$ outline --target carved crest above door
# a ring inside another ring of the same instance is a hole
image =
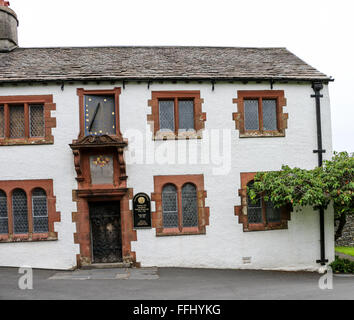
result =
[[[114,137],[106,135],[91,136],[91,135],[74,140],[70,146],[73,151],[75,168],[77,175],[76,179],[79,183],[79,189],[104,188],[126,188],[126,166],[124,158],[124,149],[127,145],[126,141],[119,137]]]

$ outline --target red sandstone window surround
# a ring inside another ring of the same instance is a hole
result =
[[[291,209],[287,207],[276,209],[270,202],[266,202],[262,197],[257,198],[255,203],[251,202],[247,194],[247,187],[251,187],[253,182],[254,176],[256,175],[255,171],[250,173],[241,173],[241,188],[238,193],[241,198],[241,206],[235,206],[235,213],[239,218],[239,223],[243,223],[243,231],[260,231],[282,229],[287,229],[287,223],[290,218],[290,213]]]
[[[156,236],[182,235],[205,234],[207,225],[209,225],[209,208],[205,206],[206,191],[204,189],[204,179],[203,175],[172,175],[168,176],[154,176],[154,183],[155,191],[150,198],[155,201],[156,211],[152,213],[152,224],[156,229]]]
[[[152,98],[148,103],[152,110],[152,113],[147,118],[153,129],[153,138],[157,140],[170,139],[178,139],[201,138],[201,131],[204,127],[204,123],[206,120],[206,113],[202,113],[202,107],[203,99],[200,98],[200,91],[152,91]]]
[[[52,135],[51,129],[56,127],[56,119],[51,117],[51,111],[56,110],[56,106],[53,102],[53,95],[34,95],[30,96],[0,96],[0,145],[23,145],[54,144],[54,138]]]
[[[252,91],[238,91],[238,98],[232,101],[237,104],[237,113],[233,113],[233,119],[236,124],[236,129],[238,129],[240,133],[240,138],[249,137],[280,137],[285,136],[285,130],[287,127],[288,114],[283,113],[283,107],[286,106],[286,101],[283,90],[269,90],[261,91],[256,90]]]
[[[119,96],[121,92],[121,88],[117,87],[111,90],[85,90],[82,88],[77,89],[77,95],[79,96],[80,118],[80,128],[79,139],[87,135],[104,135],[106,134],[112,136],[121,137],[119,111]]]
[[[0,242],[16,242],[29,241],[52,240],[58,240],[57,234],[54,230],[54,222],[60,222],[60,213],[56,211],[55,201],[57,200],[53,194],[53,180],[12,180],[10,181],[0,181]]]

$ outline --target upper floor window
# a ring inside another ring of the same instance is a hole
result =
[[[0,97],[0,145],[34,144],[49,144],[53,143],[53,137],[51,133],[51,128],[55,128],[56,124],[55,118],[51,118],[51,111],[55,109],[55,104],[53,104],[53,99],[51,95],[44,96],[6,96]]]
[[[236,122],[236,127],[240,132],[240,137],[277,136],[285,136],[285,130],[287,127],[287,123],[288,115],[283,113],[283,108],[286,104],[286,100],[284,97],[284,91],[269,90],[265,91],[238,91],[238,98],[234,99],[234,103],[237,103],[238,107],[238,112],[233,114],[234,119]]]
[[[57,234],[54,230],[54,222],[60,221],[60,213],[55,211],[55,198],[53,195],[53,180],[26,180],[18,181],[12,180],[10,181],[0,181],[0,242],[46,240],[57,240]]]
[[[207,119],[205,113],[202,113],[202,105],[203,101],[200,97],[200,91],[156,91],[152,93],[152,100],[149,101],[149,104],[152,108],[152,114],[147,117],[153,126],[154,139],[197,138],[201,137],[201,131],[204,127],[204,121]]]
[[[182,131],[195,130],[194,111],[194,102],[192,99],[186,100],[174,99],[176,100],[164,100],[160,99],[159,102],[159,126],[161,131],[169,131],[173,132],[178,131]]]
[[[80,137],[91,135],[95,136],[100,135],[111,135],[116,136],[120,135],[119,122],[119,100],[120,88],[116,88],[112,90],[90,90],[78,89],[77,92],[79,96],[80,110]]]
[[[203,175],[183,175],[179,176],[154,176],[155,188],[155,192],[151,199],[156,202],[157,211],[153,215],[153,226],[157,228],[157,235],[201,234],[205,233],[205,226],[208,225],[209,209],[205,207],[205,201],[206,193],[203,184]]]

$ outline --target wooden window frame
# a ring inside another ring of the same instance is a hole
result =
[[[288,114],[283,112],[283,107],[286,106],[286,101],[283,90],[249,90],[245,91],[241,90],[237,92],[238,98],[233,99],[233,103],[237,104],[237,112],[233,114],[233,119],[236,124],[236,129],[238,129],[240,134],[240,138],[263,137],[285,137],[285,129],[287,129]],[[249,99],[258,99],[258,110],[259,130],[245,130],[245,122],[244,101]],[[263,130],[263,116],[262,103],[263,99],[267,100],[272,99],[276,99],[276,112],[277,130]]]
[[[290,216],[291,208],[287,207],[280,208],[280,222],[273,222],[267,223],[265,212],[264,200],[261,198],[262,204],[262,211],[263,223],[248,223],[248,217],[247,186],[254,178],[257,172],[250,172],[246,173],[241,173],[241,187],[238,191],[238,193],[241,198],[241,205],[235,207],[235,215],[237,215],[239,219],[239,223],[243,224],[243,232],[254,231],[264,231],[271,230],[288,229],[288,221],[290,220]]]
[[[205,198],[207,197],[207,193],[204,189],[204,176],[200,174],[198,175],[176,175],[154,176],[154,193],[151,194],[151,200],[155,202],[155,212],[152,212],[152,224],[153,228],[156,228],[156,236],[192,235],[205,234],[206,232],[206,226],[209,225],[209,207],[205,207]],[[177,228],[164,228],[163,225],[162,198],[162,191],[164,186],[169,184],[171,184],[175,186],[177,190],[178,211],[179,227]],[[196,187],[197,193],[198,227],[182,227],[182,188],[186,183],[191,183]]]
[[[23,145],[30,145],[53,144],[54,140],[51,129],[56,127],[56,118],[51,116],[51,111],[56,111],[56,105],[53,101],[53,95],[33,95],[29,96],[0,96],[0,105],[4,105],[4,137],[0,137],[0,146]],[[17,138],[10,138],[10,111],[11,105],[24,105],[25,134],[25,137]],[[30,132],[30,106],[35,104],[43,105],[44,119],[44,137],[31,137]]]
[[[101,90],[86,90],[82,88],[77,88],[77,94],[79,97],[79,109],[80,123],[80,127],[79,138],[83,138],[85,135],[85,110],[84,95],[91,95],[114,96],[115,108],[115,134],[108,136],[119,138],[123,137],[120,130],[120,125],[119,102],[119,97],[121,93],[121,87],[117,87],[113,89]]]
[[[148,104],[151,109],[151,113],[147,117],[148,122],[151,126],[153,134],[153,140],[183,139],[202,139],[202,130],[205,128],[206,114],[202,112],[202,104],[204,100],[200,98],[200,91],[152,91],[152,99],[148,101]],[[178,100],[194,100],[194,131],[179,131],[179,119]],[[175,129],[174,132],[160,131],[159,118],[159,100],[174,100],[174,125]]]
[[[53,180],[49,179],[50,180],[22,180],[0,181],[0,190],[6,193],[7,203],[8,225],[8,234],[0,234],[0,243],[19,242],[48,241],[58,240],[58,234],[54,230],[54,222],[60,222],[60,212],[56,212],[56,198],[53,193]],[[45,191],[47,199],[48,223],[48,232],[44,233],[34,233],[33,228],[32,195],[32,191],[39,187]],[[12,195],[14,190],[21,189],[26,193],[27,201],[28,232],[29,233],[17,234],[14,233],[12,206]]]

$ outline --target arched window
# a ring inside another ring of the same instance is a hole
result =
[[[0,234],[8,234],[8,221],[7,202],[7,198],[5,192],[4,193],[1,189],[0,192]]]
[[[13,220],[14,232],[15,234],[28,233],[28,219],[27,198],[26,193],[21,189],[16,189],[13,191],[12,198],[12,206]]]
[[[175,186],[171,184],[167,184],[169,185],[164,186],[162,192],[162,205],[163,223],[163,227],[166,228],[177,228],[179,224],[178,223],[178,209],[177,194],[177,190]]]
[[[48,220],[47,199],[46,194],[44,190],[40,188],[37,188],[33,190],[32,195],[32,203],[33,225],[33,232],[36,233],[44,233],[48,232]]]
[[[189,183],[186,183],[182,188],[182,213],[183,227],[197,227],[198,225],[198,218],[197,197],[197,193],[196,188],[193,184]]]
[[[247,198],[248,208],[248,223],[274,223],[281,222],[281,213],[279,208],[274,208],[272,201],[265,201],[264,198],[258,195],[254,204],[249,197]],[[252,188],[254,183],[253,179],[247,184],[248,188]]]

